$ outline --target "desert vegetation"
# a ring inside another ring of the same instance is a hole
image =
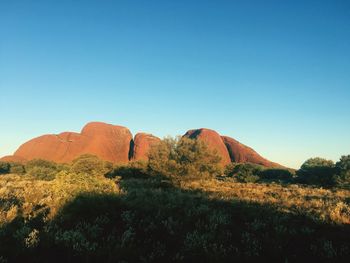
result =
[[[344,156],[336,163],[320,158],[307,159],[299,170],[280,168],[270,168],[248,163],[234,163],[222,168],[218,154],[209,150],[206,145],[197,140],[174,138],[166,138],[149,152],[149,160],[117,164],[106,162],[93,155],[84,155],[67,164],[59,164],[44,160],[32,160],[25,164],[0,162],[0,262],[195,262],[270,261],[274,262],[321,261],[349,261],[350,255],[350,156]]]

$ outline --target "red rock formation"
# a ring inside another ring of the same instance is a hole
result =
[[[223,141],[220,136],[216,131],[208,129],[201,128],[201,129],[188,130],[184,136],[193,139],[198,139],[203,141],[208,145],[209,149],[217,151],[217,153],[222,157],[221,162],[224,166],[231,162],[229,154],[227,149]]]
[[[24,163],[27,161],[25,158],[19,156],[9,155],[7,156],[3,156],[5,157],[0,158],[0,161],[9,162]]]
[[[134,142],[132,157],[133,160],[148,160],[148,155],[150,148],[154,145],[155,145],[161,141],[159,138],[147,133],[139,133],[135,135]]]
[[[184,136],[189,138],[196,139],[200,139],[207,143],[210,149],[215,150],[218,152],[222,159],[222,164],[225,165],[231,162],[237,162],[244,163],[248,162],[262,165],[268,167],[281,167],[281,165],[269,161],[261,156],[251,148],[240,143],[232,138],[225,136],[221,136],[216,132],[212,130],[202,128],[188,131]]]
[[[251,148],[243,144],[242,144],[234,139],[226,136],[221,137],[227,148],[232,162],[244,163],[248,162],[256,164],[259,164],[268,167],[281,167],[281,165],[269,161],[261,156],[255,151]]]
[[[1,158],[2,161],[23,162],[37,158],[45,159],[61,163],[66,162],[70,162],[74,159],[83,154],[94,154],[104,160],[116,163],[124,163],[130,160],[147,160],[147,156],[151,146],[159,142],[160,139],[150,134],[142,133],[137,133],[133,141],[130,131],[127,128],[99,122],[91,122],[86,125],[80,133],[68,132],[64,132],[57,135],[44,135],[33,139],[21,145],[14,155]],[[198,139],[203,141],[208,144],[209,149],[216,150],[222,159],[222,164],[225,165],[231,162],[249,162],[263,165],[269,167],[281,167],[279,164],[271,162],[261,156],[252,149],[227,136],[221,136],[215,131],[203,128],[188,131],[184,136],[193,139]]]
[[[129,152],[132,136],[129,130],[125,127],[112,125],[99,122],[93,122],[88,124],[83,128],[81,133],[65,132],[58,135],[44,135],[33,139],[21,145],[14,155],[14,156],[24,158],[28,160],[39,158],[45,159],[57,162],[69,162],[81,155],[87,153],[96,155],[102,159],[113,162],[127,162],[129,159]]]

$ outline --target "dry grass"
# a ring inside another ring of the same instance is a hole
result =
[[[214,179],[212,180],[202,180],[182,183],[182,188],[190,190],[200,190],[206,193],[210,198],[226,200],[251,202],[271,205],[280,211],[299,214],[306,214],[316,220],[320,220],[328,223],[341,224],[350,224],[350,191],[338,189],[331,190],[297,185],[292,185],[284,186],[276,184],[239,183],[231,181],[219,181]]]
[[[298,214],[306,214],[314,219],[328,223],[341,224],[350,224],[350,191],[338,189],[333,190],[318,188],[296,185],[283,186],[278,184],[267,184],[241,183],[230,181],[220,181],[213,179],[206,180],[186,181],[181,183],[181,188],[188,190],[202,190],[208,198],[232,201],[240,201],[271,205],[279,211]],[[51,210],[47,218],[52,218],[60,208],[60,207],[80,193],[87,192],[110,193],[121,193],[120,189],[115,181],[101,177],[89,177],[82,175],[73,174],[62,172],[52,181],[34,180],[31,176],[15,175],[5,175],[0,177],[0,223],[9,222],[19,214],[28,215],[32,214],[34,207],[47,207]]]
[[[110,193],[120,193],[114,181],[102,177],[96,177],[77,174],[73,174],[65,172],[60,172],[53,181],[38,180],[26,175],[2,175],[0,178],[0,224],[8,222],[15,218],[17,215],[30,216],[36,211],[38,212],[43,211],[39,208],[49,208],[49,213],[47,219],[52,218],[63,205],[80,193],[87,192]]]
[[[113,179],[108,179],[102,176],[59,172],[52,181],[39,180],[27,175],[5,175],[0,177],[0,244],[0,253],[7,262],[23,262],[27,257],[34,260],[29,262],[66,262],[72,259],[81,262],[108,262],[107,259],[120,259],[131,258],[135,261],[156,262],[185,261],[193,257],[195,262],[224,262],[234,259],[239,262],[260,259],[269,259],[273,262],[285,262],[291,260],[310,261],[320,259],[344,261],[349,258],[350,244],[348,238],[350,219],[350,191],[336,189],[332,190],[295,185],[290,185],[247,183],[238,183],[229,179],[223,180],[210,179],[179,182],[176,188],[169,181],[135,176],[130,178],[117,177]],[[48,253],[55,256],[47,258]],[[41,261],[36,259],[41,255]]]

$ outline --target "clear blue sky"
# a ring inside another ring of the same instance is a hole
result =
[[[0,156],[13,153],[20,144],[33,137],[47,133],[55,133],[67,130],[79,131],[86,122],[97,120],[129,127],[134,134],[139,131],[149,132],[159,136],[183,134],[187,129],[203,127],[215,129],[221,134],[231,136],[252,147],[265,157],[288,166],[297,167],[307,158],[318,156],[336,160],[343,154],[350,154],[350,0],[289,1],[249,0],[233,1],[176,0],[120,1],[61,1],[0,0]]]

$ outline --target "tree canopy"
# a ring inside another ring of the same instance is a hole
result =
[[[197,178],[214,177],[222,174],[222,168],[220,164],[221,157],[215,152],[210,150],[205,143],[199,140],[178,137],[176,138],[166,138],[160,143],[152,148],[149,155],[149,159],[148,168],[153,174],[165,176],[171,178]]]

